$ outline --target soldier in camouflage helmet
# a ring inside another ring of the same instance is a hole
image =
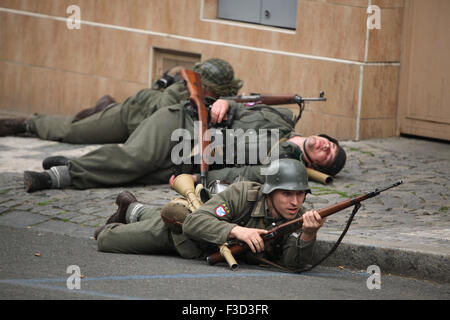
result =
[[[168,71],[155,83],[154,88],[146,88],[119,103],[107,95],[101,98],[93,108],[83,110],[74,116],[35,115],[30,118],[0,119],[0,136],[14,135],[26,133],[34,135],[45,140],[51,140],[79,144],[92,144],[121,143],[125,142],[143,120],[149,117],[161,108],[177,104],[190,98],[185,84],[178,75],[182,67],[175,67]],[[200,73],[205,88],[210,96],[217,98],[222,95],[236,95],[242,86],[242,81],[235,79],[233,69],[229,63],[221,59],[213,58],[197,64],[194,69]]]
[[[317,233],[324,221],[316,211],[304,211],[302,205],[309,190],[306,170],[301,161],[292,159],[281,159],[272,162],[268,168],[265,185],[247,181],[233,184],[224,191],[216,195],[192,213],[188,211],[183,223],[181,232],[174,232],[161,218],[161,208],[150,207],[138,202],[133,196],[123,192],[118,197],[119,211],[109,219],[107,224],[96,231],[95,237],[98,241],[98,250],[105,252],[136,253],[141,254],[176,253],[185,258],[202,258],[220,245],[232,239],[237,239],[248,244],[253,253],[263,252],[266,258],[288,267],[297,269],[310,262]],[[302,229],[266,245],[261,237],[276,223],[282,223],[300,216],[304,219]]]

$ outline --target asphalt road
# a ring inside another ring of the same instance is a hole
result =
[[[289,274],[270,269],[253,266],[243,265],[236,271],[228,270],[224,265],[210,266],[203,261],[187,260],[174,256],[156,256],[98,253],[95,241],[50,233],[39,232],[30,228],[16,228],[0,226],[0,299],[31,299],[80,299],[84,300],[119,299],[177,300],[175,308],[170,311],[181,314],[189,306],[191,300],[217,300],[223,302],[234,300],[250,300],[260,304],[267,300],[352,299],[364,300],[431,299],[450,300],[450,284],[441,284],[429,281],[406,278],[381,273],[380,289],[368,289],[367,280],[370,275],[365,271],[356,271],[338,268],[318,267],[309,273],[301,274]],[[76,278],[78,269],[80,274],[79,287]],[[69,266],[75,266],[71,271],[67,272]]]

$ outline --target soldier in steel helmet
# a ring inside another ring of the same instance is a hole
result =
[[[0,119],[0,136],[28,133],[45,140],[51,140],[77,144],[94,144],[121,143],[125,142],[143,120],[149,117],[159,109],[179,103],[188,99],[189,95],[185,84],[179,76],[181,67],[174,67],[157,80],[153,88],[147,88],[140,91],[119,103],[108,95],[100,98],[95,107],[83,110],[74,116],[50,115],[35,115],[29,118]],[[200,73],[205,90],[209,96],[216,98],[222,96],[236,95],[243,84],[241,80],[234,78],[234,71],[230,64],[222,59],[213,58],[195,65],[194,71]]]
[[[167,206],[162,209],[147,206],[138,202],[134,196],[126,190],[117,197],[118,211],[109,218],[106,225],[96,230],[95,237],[98,241],[98,250],[105,252],[136,253],[150,254],[155,253],[177,253],[185,258],[201,258],[216,250],[217,246],[234,239],[245,242],[254,253],[262,253],[270,260],[291,268],[299,268],[310,262],[317,234],[325,220],[315,210],[305,212],[302,206],[306,196],[310,191],[305,168],[301,161],[293,159],[273,160],[267,168],[264,184],[246,181],[233,184],[224,191],[216,195],[193,212],[185,207],[181,232],[171,228],[161,219],[161,214]],[[300,216],[303,215],[303,225],[301,229],[268,245],[264,243],[261,236],[275,224],[282,223]],[[166,216],[172,214],[165,211]],[[178,206],[171,206],[172,210]]]

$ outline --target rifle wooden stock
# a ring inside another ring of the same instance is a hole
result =
[[[180,73],[183,79],[185,80],[187,88],[190,94],[190,101],[197,107],[197,111],[199,119],[200,128],[199,129],[199,138],[201,163],[200,164],[201,183],[206,187],[206,178],[208,170],[208,166],[204,158],[204,151],[209,143],[209,139],[205,139],[205,134],[208,128],[208,112],[205,105],[203,101],[203,91],[201,82],[201,78],[200,74],[190,70],[186,69],[182,69]]]
[[[325,208],[319,209],[317,211],[322,218],[324,218],[342,210],[357,204],[365,200],[378,195],[382,192],[399,185],[404,182],[399,181],[391,185],[382,189],[375,189],[374,191],[366,193],[351,199],[345,200]],[[262,236],[264,243],[278,238],[286,234],[294,232],[302,227],[303,217],[299,217],[279,225],[269,230],[268,234]],[[233,256],[238,256],[250,250],[247,244],[239,241],[239,243],[228,246]],[[207,257],[208,264],[213,265],[224,260],[218,251]]]

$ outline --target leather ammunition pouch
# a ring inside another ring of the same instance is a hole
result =
[[[182,225],[187,216],[196,210],[196,205],[191,202],[188,198],[184,197],[180,197],[172,200],[162,208],[161,215],[162,219],[165,223],[173,232],[177,234],[182,233]],[[195,196],[199,203],[203,205],[203,201],[206,201],[204,194],[204,190],[203,186],[199,184],[195,189]]]
[[[161,217],[164,222],[174,233],[178,234],[182,233],[182,225],[187,216],[192,212],[189,207],[189,204],[187,200],[183,198],[178,198],[172,200],[162,208]]]

